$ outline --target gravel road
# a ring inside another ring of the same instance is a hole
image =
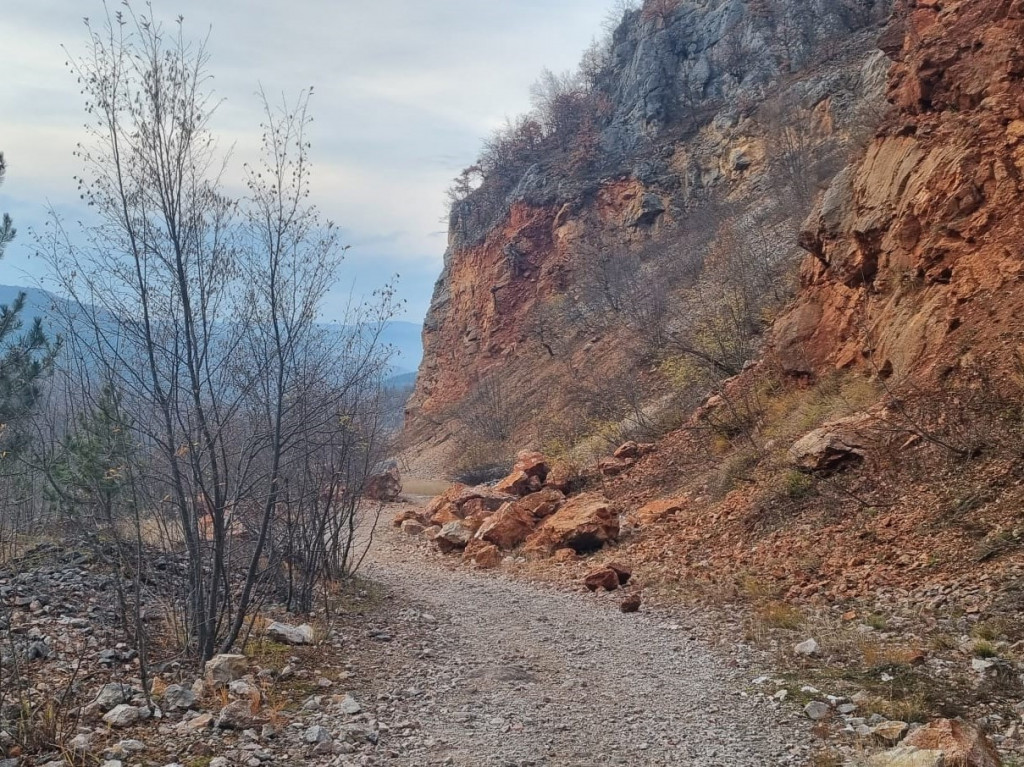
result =
[[[474,765],[689,765],[732,767],[807,763],[811,753],[810,723],[791,710],[746,697],[752,678],[765,670],[743,644],[712,645],[704,639],[718,632],[700,612],[672,617],[644,612],[624,616],[609,599],[510,580],[498,574],[445,569],[419,546],[388,530],[380,531],[364,575],[388,588],[409,630],[408,638],[418,645],[415,652],[393,653],[386,681],[378,679],[378,718],[407,724],[405,741],[388,763]]]

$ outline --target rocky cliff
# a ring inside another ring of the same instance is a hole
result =
[[[562,449],[658,428],[667,409],[681,410],[693,403],[673,396],[670,371],[696,364],[708,371],[682,373],[688,397],[732,373],[756,354],[772,315],[790,294],[797,261],[796,230],[819,192],[871,134],[881,114],[888,59],[877,49],[878,21],[888,16],[884,3],[729,0],[725,2],[652,2],[626,15],[591,66],[580,100],[588,111],[568,129],[550,129],[526,150],[527,124],[515,136],[511,161],[485,171],[482,184],[453,205],[448,251],[424,330],[424,359],[407,415],[406,444],[436,470],[506,459],[523,443]],[[741,304],[743,317],[710,316],[718,309]],[[743,286],[735,275],[750,271]]]
[[[814,373],[827,366],[856,368],[895,379],[949,375],[953,366],[984,367],[993,375],[1018,365],[1022,266],[1021,174],[1024,169],[1024,105],[1021,3],[1000,2],[903,4],[880,43],[894,62],[887,97],[896,109],[860,163],[838,174],[802,235],[802,244],[813,254],[802,264],[802,294],[777,327],[779,354],[787,371]]]

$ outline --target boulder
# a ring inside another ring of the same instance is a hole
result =
[[[617,476],[633,465],[634,461],[630,460],[625,460],[613,457],[601,460],[598,464],[598,469],[601,474],[606,477],[613,477]]]
[[[881,723],[873,727],[871,731],[873,735],[886,745],[892,745],[899,742],[908,728],[908,723],[896,720],[889,720]]]
[[[627,441],[615,450],[613,455],[616,459],[627,460],[634,460],[638,458],[640,453],[639,445],[634,441]]]
[[[819,645],[812,637],[794,646],[793,650],[795,654],[808,657],[817,655],[819,651]]]
[[[571,499],[553,515],[545,519],[526,542],[527,553],[541,553],[547,556],[559,548],[570,548],[579,553],[585,553],[599,549],[607,543],[617,540],[619,533],[618,510],[608,499],[597,493],[586,493]]]
[[[619,585],[626,585],[629,581],[632,575],[632,571],[631,568],[621,563],[612,561],[606,564],[605,567],[615,572],[618,579]]]
[[[417,520],[413,519],[406,519],[401,524],[400,530],[404,533],[413,536],[422,534],[425,528],[423,524]]]
[[[944,755],[946,764],[954,764],[963,767],[998,767],[1002,764],[999,756],[992,744],[978,728],[960,720],[940,719],[914,731],[903,741],[903,745],[925,750],[939,751]]]
[[[620,611],[623,613],[634,613],[639,611],[643,600],[639,594],[631,594],[624,599],[620,604]]]
[[[467,546],[463,554],[464,561],[471,562],[479,568],[484,569],[491,569],[499,567],[501,563],[502,555],[499,549],[496,545],[477,539],[473,539]]]
[[[793,444],[788,453],[788,457],[793,467],[806,472],[831,473],[863,462],[869,440],[864,435],[864,428],[871,419],[865,413],[836,421],[810,432]]]
[[[513,471],[510,475],[499,481],[494,487],[495,491],[516,496],[524,496],[531,492],[533,486],[531,482],[532,477],[523,471]]]
[[[429,521],[435,524],[443,525],[456,519],[461,519],[484,512],[493,512],[514,497],[510,494],[501,492],[485,486],[470,487],[460,484],[454,484],[443,493],[433,499],[422,513],[421,521]]]
[[[556,550],[552,556],[552,560],[556,562],[563,563],[576,561],[580,559],[579,555],[573,548],[560,548]]]
[[[430,524],[442,526],[449,523],[463,519],[459,513],[459,507],[454,503],[449,502],[444,504],[433,513],[429,518]]]
[[[678,498],[660,499],[649,502],[636,511],[629,515],[629,521],[639,527],[643,527],[660,522],[675,515],[684,509],[689,502],[689,498],[683,497]]]
[[[557,490],[563,493],[569,493],[580,480],[580,475],[578,469],[573,465],[567,462],[562,461],[554,464],[551,468],[546,478],[545,483],[546,486]]]
[[[328,730],[321,725],[313,725],[305,730],[303,734],[303,741],[308,744],[330,743],[333,739]]]
[[[216,721],[215,726],[220,729],[243,730],[250,728],[253,723],[253,718],[251,704],[248,700],[237,700],[230,703],[222,709]]]
[[[397,528],[401,528],[406,521],[415,521],[422,524],[426,522],[428,518],[424,514],[424,510],[414,509],[405,509],[394,516],[392,520],[392,525]]]
[[[303,624],[299,626],[294,626],[275,621],[268,625],[265,633],[271,640],[290,645],[312,645],[315,641],[314,628],[308,624]]]
[[[117,705],[105,714],[101,720],[112,728],[120,728],[132,726],[144,718],[144,713],[149,713],[132,705],[122,703]]]
[[[382,473],[374,475],[368,478],[363,494],[365,499],[388,503],[393,503],[399,500],[402,492],[401,478],[397,466],[392,466]]]
[[[584,584],[588,590],[595,591],[602,589],[609,591],[613,591],[619,587],[619,577],[615,570],[607,567],[602,567],[587,574],[584,579]]]
[[[831,707],[826,703],[819,701],[811,701],[804,706],[804,712],[807,717],[814,721],[820,721],[828,718],[831,714]]]
[[[513,469],[513,473],[517,472],[521,472],[530,477],[536,477],[543,483],[549,472],[549,467],[546,457],[541,453],[534,451],[525,450],[518,453],[516,459]]]
[[[244,676],[248,673],[248,661],[246,656],[237,654],[221,654],[215,656],[205,664],[205,679],[208,686],[214,689],[224,688],[231,682]]]
[[[455,520],[444,524],[433,539],[439,550],[446,554],[458,549],[464,549],[473,536],[473,531],[463,520]]]
[[[562,492],[552,487],[545,487],[540,490],[524,497],[516,502],[516,506],[527,511],[533,517],[539,520],[547,517],[555,513],[565,501],[565,497]]]
[[[427,505],[423,513],[423,519],[429,519],[444,506],[451,503],[457,506],[472,497],[472,489],[467,486],[460,483],[455,483],[448,488],[441,494],[432,499]]]
[[[945,761],[943,752],[935,750],[924,750],[911,746],[901,746],[895,749],[871,756],[866,763],[866,767],[949,767],[949,763]]]
[[[470,499],[461,504],[459,508],[459,513],[463,518],[478,517],[486,516],[495,512],[508,502],[514,498],[508,495],[496,493],[491,494],[478,496]]]
[[[106,712],[112,709],[119,704],[129,703],[132,699],[139,691],[130,685],[118,683],[108,683],[103,686],[98,693],[95,700],[96,705],[101,711]]]
[[[196,707],[197,703],[197,696],[190,690],[178,685],[171,685],[166,688],[163,695],[162,702],[164,710],[188,710]]]
[[[510,550],[523,542],[533,531],[536,525],[536,521],[532,514],[515,503],[508,503],[484,521],[475,534],[475,538],[493,544],[502,550]]]

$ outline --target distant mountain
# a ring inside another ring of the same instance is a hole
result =
[[[405,321],[391,321],[385,326],[381,338],[382,342],[391,346],[396,351],[392,363],[393,373],[396,377],[396,386],[414,382],[415,372],[418,368],[422,357],[421,325]],[[0,285],[0,304],[10,305],[15,301],[19,293],[23,292],[27,295],[23,318],[26,325],[39,316],[45,321],[54,314],[60,306],[71,306],[67,300],[41,289],[6,285]],[[343,330],[345,327],[333,323],[331,327]]]
[[[396,350],[396,356],[393,360],[392,364],[396,374],[411,374],[414,380],[423,355],[422,342],[422,328],[420,324],[404,321],[393,321],[386,324],[381,339]]]

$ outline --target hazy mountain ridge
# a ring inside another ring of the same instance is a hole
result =
[[[402,377],[402,386],[411,384],[410,376],[420,364],[422,358],[421,325],[412,322],[396,320],[387,322],[381,336],[382,342],[394,348],[395,355],[392,361],[392,368],[396,377]],[[0,304],[12,304],[20,293],[25,292],[26,300],[23,316],[26,324],[36,318],[45,320],[59,310],[66,315],[73,315],[75,305],[71,302],[45,290],[37,288],[5,285],[0,285]],[[333,322],[325,326],[342,332],[344,327]]]

